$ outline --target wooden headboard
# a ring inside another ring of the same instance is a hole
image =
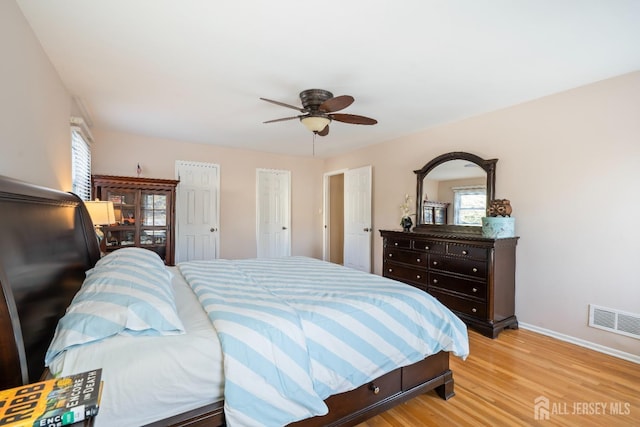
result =
[[[92,267],[99,258],[100,254],[96,236],[88,213],[83,203],[76,195],[42,187],[0,176],[0,390],[39,380],[44,370],[44,355],[52,338],[58,319],[62,317],[71,300],[83,282],[86,271]]]

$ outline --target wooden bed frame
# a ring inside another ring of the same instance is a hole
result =
[[[75,195],[34,185],[0,176],[0,390],[36,381],[46,375],[43,360],[57,323],[84,280],[86,270],[90,269],[100,257],[99,247],[89,215],[81,200]],[[326,401],[330,410],[328,415],[307,419],[291,425],[297,426],[347,426],[357,424],[421,393],[434,390],[444,399],[454,396],[452,372],[449,368],[449,353],[441,352],[413,365],[400,368],[354,390],[329,397]],[[218,402],[151,424],[153,426],[224,426],[223,402]]]

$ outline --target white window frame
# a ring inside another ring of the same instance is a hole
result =
[[[72,192],[85,201],[91,200],[91,147],[92,137],[85,125],[83,119],[71,117],[71,154]]]
[[[461,224],[460,216],[462,209],[460,206],[461,204],[461,198],[466,195],[476,195],[481,194],[486,197],[486,186],[466,186],[462,187],[456,187],[452,188],[454,195],[454,202],[453,206],[454,210],[454,225],[481,225],[481,222],[470,224]]]

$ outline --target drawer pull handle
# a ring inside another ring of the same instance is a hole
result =
[[[390,257],[392,257],[394,255],[390,253],[390,254],[387,255]]]
[[[471,312],[472,311],[474,313],[478,312],[477,311],[477,309],[476,308],[472,308]]]
[[[431,248],[429,246],[425,246],[425,250],[429,250]]]
[[[388,272],[393,272],[393,270],[394,269],[390,268],[389,267]]]
[[[474,287],[473,289],[472,287],[472,290],[474,293],[478,291],[478,289]]]
[[[379,394],[380,390],[379,386],[378,386],[373,383],[371,383],[369,387],[372,392],[376,395]]]
[[[433,265],[438,265],[438,262],[437,261],[433,261]]]
[[[396,242],[395,241],[394,246],[398,246],[398,242]]]
[[[433,283],[436,284],[438,283],[438,280],[437,279],[433,279]]]
[[[463,255],[467,255],[468,253],[468,251],[467,250],[463,250],[462,253]]]
[[[474,267],[472,270],[474,273],[478,271],[478,269]]]
[[[419,262],[417,263],[421,262],[421,259],[420,258],[417,258],[416,262]]]
[[[421,276],[419,275],[416,276],[417,279],[421,279]]]

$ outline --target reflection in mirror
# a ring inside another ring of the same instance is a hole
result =
[[[474,163],[464,160],[452,160],[441,164],[432,169],[423,179],[422,194],[423,204],[422,208],[424,212],[423,216],[425,224],[447,224],[471,226],[481,226],[481,218],[486,214],[486,173],[481,167]]]
[[[426,164],[422,169],[414,171],[417,176],[417,226],[444,225],[476,227],[481,227],[481,218],[486,216],[486,208],[489,200],[493,199],[495,182],[495,167],[497,159],[485,160],[475,155],[464,152],[451,152],[439,156]]]

